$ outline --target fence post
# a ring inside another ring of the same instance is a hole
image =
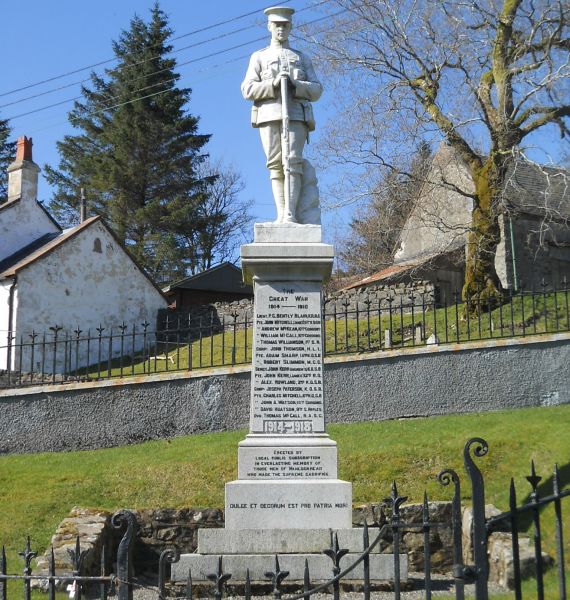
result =
[[[462,543],[462,528],[461,497],[460,480],[458,474],[452,469],[445,469],[438,474],[438,481],[444,486],[449,486],[453,481],[454,493],[452,503],[452,517],[453,547],[454,563],[453,567],[454,575],[463,575],[455,578],[456,600],[464,600],[464,584],[465,580],[464,576],[466,572],[465,566],[463,562]]]
[[[132,565],[131,556],[134,539],[136,531],[136,520],[134,514],[128,511],[119,511],[112,516],[111,523],[115,529],[120,529],[126,521],[127,528],[117,550],[117,576],[119,583],[117,594],[117,600],[133,600],[132,571]]]
[[[473,553],[475,565],[475,594],[476,600],[488,600],[488,574],[489,570],[487,552],[487,532],[485,514],[485,504],[484,481],[481,473],[471,456],[471,448],[475,457],[484,457],[488,451],[488,444],[483,438],[473,438],[466,443],[464,450],[464,465],[471,482],[472,492],[473,526]]]

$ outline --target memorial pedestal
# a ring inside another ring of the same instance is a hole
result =
[[[273,568],[274,554],[279,554],[282,568],[291,571],[290,579],[301,579],[306,558],[313,579],[329,579],[331,574],[329,559],[320,553],[330,546],[331,531],[340,531],[339,542],[346,538],[350,552],[362,552],[362,533],[352,529],[352,484],[337,478],[337,444],[326,435],[323,390],[323,348],[322,285],[330,277],[334,255],[332,246],[322,243],[320,225],[255,224],[255,242],[241,247],[242,268],[245,281],[254,284],[254,332],[251,386],[250,431],[238,448],[238,480],[226,483],[225,530],[199,530],[198,554],[184,556],[172,570],[173,580],[184,580],[190,567],[194,580],[215,571],[217,556],[224,554],[224,570],[232,573],[233,580],[245,577],[245,570],[249,567],[252,579],[265,580],[264,574]],[[376,553],[371,566],[371,577],[378,579],[390,579],[393,557]],[[343,559],[347,567],[358,555],[350,554]],[[356,569],[349,578],[357,579],[362,576]],[[258,546],[252,540],[264,540]]]
[[[337,478],[337,445],[325,432],[323,385],[322,285],[330,276],[334,255],[332,246],[321,243],[320,226],[300,226],[292,224],[257,224],[255,228],[255,243],[241,247],[241,255],[244,280],[254,284],[254,331],[251,393],[250,433],[238,446],[238,480],[226,484],[226,529],[350,528],[352,515],[352,486]]]

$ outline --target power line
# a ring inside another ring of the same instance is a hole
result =
[[[180,63],[176,65],[177,68],[202,61],[261,41],[265,41],[266,35],[245,42]],[[33,114],[80,99],[83,96],[77,96],[59,102],[35,109],[16,115],[6,118],[11,121]],[[106,110],[119,107],[129,103],[155,96],[159,94],[168,92],[168,89],[163,91],[126,101],[117,105],[109,106],[94,112],[93,114]],[[339,15],[348,11],[344,9],[335,13],[309,21],[299,26],[305,27]],[[156,86],[165,84],[178,79],[178,74],[175,78],[133,90],[133,94]],[[154,72],[145,77],[145,78],[171,69],[165,68]],[[92,113],[88,113],[87,117]]]
[[[248,26],[230,31],[171,51],[168,55],[176,54],[185,50],[193,48],[225,38],[248,30],[258,26],[255,23]],[[12,106],[68,88],[90,81],[90,77],[78,81],[60,86],[52,89],[7,103],[0,105],[0,108]],[[216,24],[173,38],[172,41],[206,30],[219,26],[259,12],[260,11],[253,11],[242,16],[238,17]],[[158,55],[125,66],[128,68],[132,68],[162,57]],[[299,13],[315,8],[331,0],[321,0],[310,6],[295,11]],[[27,88],[21,88],[14,91],[0,94],[1,97]],[[160,73],[167,69],[162,69],[144,76],[145,77]],[[46,80],[26,87],[33,87],[51,80]],[[67,75],[62,75],[55,78],[65,77]],[[115,58],[105,62],[118,60]],[[84,70],[90,67],[86,67]]]
[[[0,98],[9,95],[66,77],[75,74],[116,61],[116,57],[101,61],[58,75],[52,77],[1,93]],[[206,27],[194,30],[176,37],[170,41],[175,41],[208,30],[251,16],[260,12],[261,8],[223,21],[218,22]],[[282,0],[282,5],[290,2],[293,0]]]

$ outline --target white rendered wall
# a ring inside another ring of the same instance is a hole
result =
[[[9,304],[10,300],[10,291],[13,281],[11,278],[0,282],[0,370],[7,370],[7,357],[9,322],[10,308]],[[16,321],[17,303],[18,299],[17,294],[17,288],[15,288],[13,298],[13,327],[16,327]]]
[[[58,232],[59,230],[35,200],[23,198],[10,207],[0,210],[0,260],[6,258],[47,233]]]
[[[448,147],[442,145],[434,158],[431,169],[421,195],[413,209],[401,233],[399,250],[395,253],[395,262],[400,263],[423,256],[437,254],[449,249],[456,248],[464,244],[471,224],[472,199],[441,185],[442,180],[452,183],[468,193],[472,193],[474,188],[473,182],[467,167],[456,158]]]
[[[65,334],[74,339],[73,331],[79,326],[85,336],[90,329],[92,336],[97,336],[96,328],[103,324],[106,328],[102,335],[107,336],[112,326],[114,337],[120,332],[116,327],[124,322],[128,327],[126,334],[131,333],[133,323],[141,330],[140,326],[146,319],[150,324],[149,329],[155,329],[157,309],[166,307],[167,303],[160,293],[141,272],[101,223],[96,222],[38,261],[18,273],[18,335],[28,339],[31,332],[50,332],[49,328],[56,325],[64,329],[58,333],[57,364],[56,372],[62,372]],[[91,342],[87,358],[87,344],[81,344],[79,355],[75,354],[75,344],[68,344],[67,350],[71,358],[66,370],[96,362],[99,358],[106,359],[109,349],[109,342],[106,338],[99,351],[98,342]],[[51,373],[54,351],[52,344],[46,351],[45,370]],[[22,358],[22,371],[29,371],[31,356],[29,352]],[[120,354],[120,338],[116,337],[112,346],[112,357]],[[135,350],[140,350],[143,344],[143,335],[136,337],[134,344]],[[34,370],[38,370],[38,364],[41,358],[36,349],[34,360]],[[127,336],[128,351],[133,348],[133,340]],[[52,340],[54,336],[48,335],[48,340]]]

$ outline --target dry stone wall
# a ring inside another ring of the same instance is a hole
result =
[[[419,305],[424,301],[426,305],[433,303],[435,291],[433,283],[426,281],[417,281],[412,283],[382,284],[374,284],[364,287],[342,290],[328,295],[325,299],[326,312],[328,316],[335,312],[341,316],[347,311],[349,318],[355,318],[356,310],[363,313],[369,309],[375,312],[380,307],[383,311],[391,307],[399,310],[400,306],[406,311],[411,309],[412,304]]]
[[[342,290],[327,294],[324,299],[327,317],[331,319],[335,311],[341,318],[346,312],[349,319],[356,319],[356,311],[363,312],[368,310],[377,311],[379,307],[385,311],[391,306],[396,311],[402,306],[405,311],[410,311],[412,304],[419,306],[424,300],[426,304],[432,303],[436,294],[434,284],[426,280],[405,283],[389,284],[374,284],[364,287]],[[253,317],[253,299],[244,299],[231,302],[216,302],[211,304],[195,305],[188,309],[179,310],[163,309],[158,312],[157,329],[176,329],[188,325],[195,328],[200,326],[207,328],[211,322],[217,331],[221,331],[222,323],[230,327],[234,321],[242,325],[246,320],[251,325]]]

